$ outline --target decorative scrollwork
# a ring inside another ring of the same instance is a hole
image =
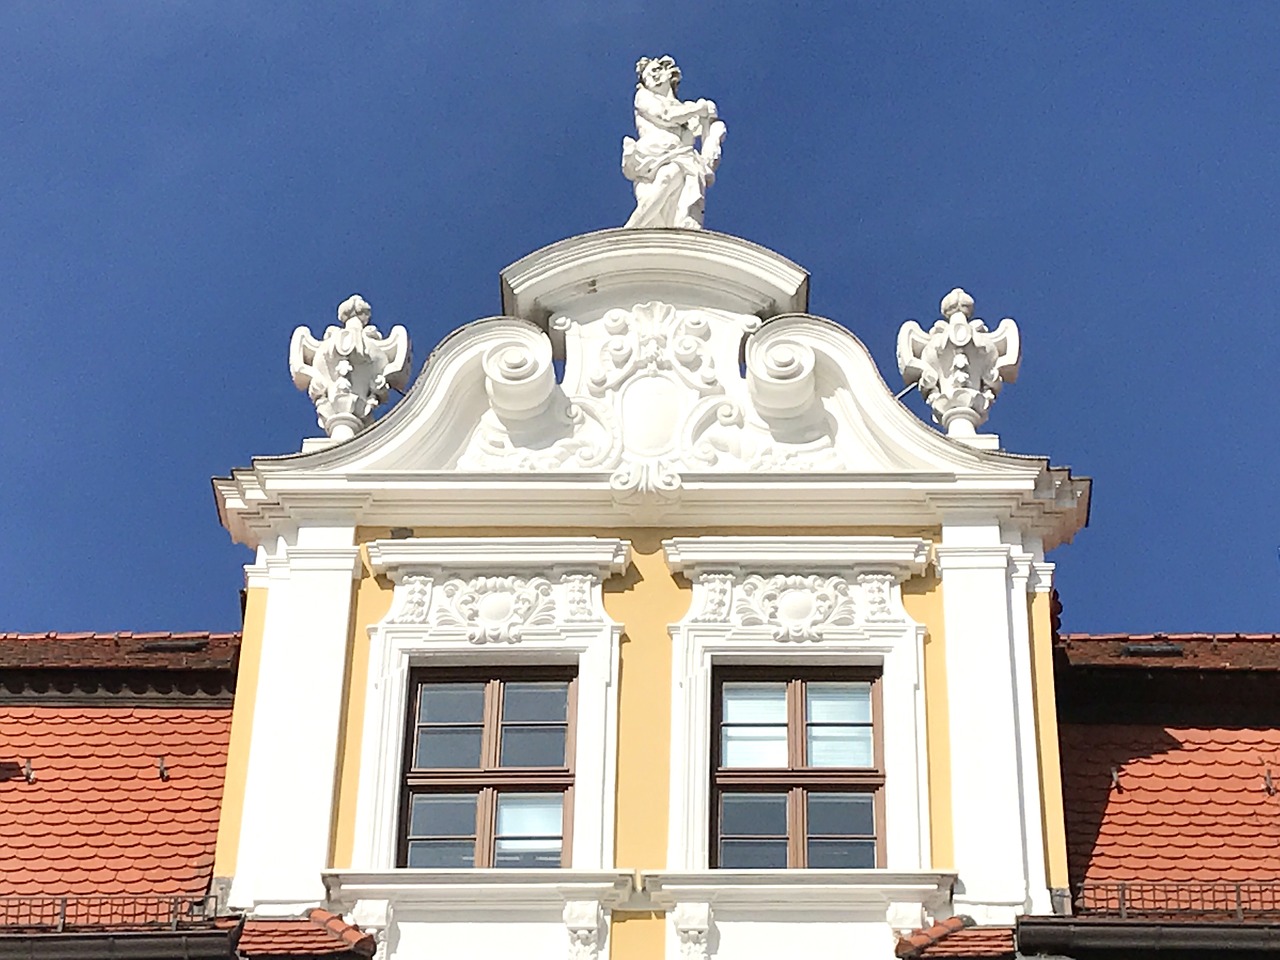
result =
[[[453,579],[445,582],[441,588],[442,602],[436,613],[436,623],[464,628],[469,642],[477,644],[492,643],[519,643],[528,628],[552,625],[556,620],[552,584],[544,577],[521,578],[508,576],[475,578],[470,580]]]
[[[853,627],[857,621],[857,605],[847,580],[841,577],[778,575],[767,577],[752,575],[745,579],[738,590],[733,609],[734,618],[742,626],[768,626],[774,640],[794,642],[822,639],[827,630],[833,627]]]

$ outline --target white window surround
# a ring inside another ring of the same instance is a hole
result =
[[[668,565],[693,581],[694,600],[685,619],[669,628],[673,643],[672,748],[668,869],[690,871],[709,869],[712,669],[729,664],[874,666],[881,670],[887,822],[883,824],[887,871],[917,871],[930,869],[927,749],[922,674],[924,626],[913,622],[902,606],[900,582],[924,571],[929,555],[930,541],[903,537],[760,537],[708,536],[664,540]],[[703,875],[709,885],[736,871]],[[868,874],[889,876],[881,869]]]
[[[578,673],[573,828],[571,863],[576,870],[601,870],[612,866],[615,798],[616,687],[621,628],[603,610],[601,581],[626,569],[631,554],[629,541],[594,537],[479,537],[378,540],[367,545],[370,568],[394,581],[391,611],[370,629],[370,658],[361,752],[353,863],[355,870],[383,871],[396,869],[399,814],[410,670],[417,667],[576,665]]]

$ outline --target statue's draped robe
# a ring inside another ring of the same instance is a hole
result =
[[[627,222],[626,227],[701,227],[706,186],[713,182],[719,158],[719,140],[723,135],[723,124],[715,120],[705,132],[699,118],[689,115],[692,105],[673,99],[668,101],[641,87],[634,98],[639,139],[627,137],[623,140],[622,171],[635,185],[637,207]],[[694,140],[703,136],[703,152],[695,150]],[[671,120],[663,117],[664,107],[671,113]]]

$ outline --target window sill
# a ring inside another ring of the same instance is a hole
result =
[[[570,901],[597,901],[604,907],[612,907],[626,900],[632,894],[634,875],[631,871],[600,871],[565,869],[404,869],[382,871],[329,870],[322,874],[329,900],[348,909],[362,901],[381,901],[393,906],[411,907],[416,911],[438,907],[453,912],[468,906],[487,910],[504,907],[562,907]]]
[[[882,920],[902,912],[935,914],[948,908],[957,874],[953,872],[870,870],[713,870],[686,872],[645,871],[641,875],[642,891],[657,908],[670,910],[680,903],[706,903],[719,912],[744,908],[759,917],[778,917],[790,914],[840,911],[851,914],[871,914]]]

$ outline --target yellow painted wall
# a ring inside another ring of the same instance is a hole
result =
[[[934,870],[954,869],[954,845],[949,728],[942,585],[935,575],[905,581],[902,588],[904,606],[909,616],[927,627],[924,648],[924,670],[927,752],[928,756],[931,859]]]
[[[413,529],[413,537],[556,536],[592,535],[625,538],[633,543],[632,565],[625,574],[606,581],[603,601],[608,615],[625,626],[620,652],[615,841],[616,864],[631,870],[666,868],[670,764],[671,644],[667,626],[684,618],[692,596],[688,582],[668,570],[660,542],[668,536],[739,535],[917,536],[937,540],[937,528],[866,528],[856,529],[749,527],[653,530],[644,529],[499,528]],[[950,789],[945,672],[943,650],[941,586],[934,577],[912,579],[904,587],[904,603],[910,616],[929,627],[925,650],[926,703],[928,726],[934,867],[944,868],[952,862]],[[374,578],[367,567],[356,591],[350,648],[349,693],[341,747],[333,832],[332,861],[336,868],[349,867],[352,849],[364,695],[368,666],[367,626],[379,621],[389,608],[393,586],[384,578]],[[610,934],[612,960],[647,960],[664,955],[666,927],[662,913],[615,913]],[[361,527],[355,535],[358,543],[390,537],[389,527]]]
[[[215,852],[214,877],[232,877],[235,872],[248,763],[249,747],[257,688],[267,595],[266,587],[256,587],[247,590],[238,669],[221,809]]]
[[[1051,593],[1037,592],[1029,595],[1029,608],[1032,663],[1033,696],[1039,757],[1043,825],[1048,886],[1052,888],[1065,888],[1069,886],[1060,757],[1052,656]]]
[[[666,867],[669,793],[672,661],[668,625],[683,619],[690,605],[691,590],[685,578],[671,575],[661,547],[662,533],[645,530],[626,531],[632,542],[632,565],[623,576],[613,578],[604,585],[604,606],[610,617],[625,626],[620,651],[615,855],[615,862],[628,869],[659,870]]]
[[[367,549],[361,545],[362,574],[356,586],[347,650],[347,669],[344,684],[344,707],[339,734],[338,762],[330,843],[330,865],[336,869],[350,868],[352,862],[360,756],[369,668],[369,627],[383,619],[389,611],[393,592],[391,583],[386,578],[374,576],[368,564]]]

